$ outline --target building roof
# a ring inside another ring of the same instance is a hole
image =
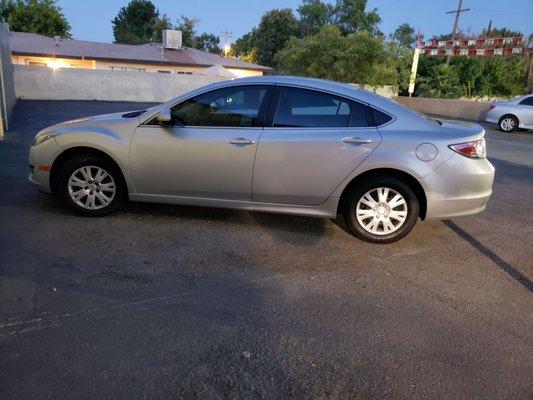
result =
[[[264,72],[273,71],[272,68],[246,62],[236,59],[206,52],[192,48],[184,47],[180,50],[166,49],[159,43],[152,43],[139,45],[114,44],[68,39],[56,39],[34,33],[10,32],[10,47],[13,55],[26,55],[65,58],[150,64],[194,66],[207,67],[220,64],[226,68],[232,68],[254,70],[259,70]]]

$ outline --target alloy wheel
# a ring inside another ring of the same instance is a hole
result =
[[[395,232],[403,225],[407,218],[408,210],[407,202],[403,196],[394,189],[385,187],[378,187],[367,191],[359,200],[356,206],[356,216],[358,221],[364,230],[375,235],[387,235]]]
[[[507,131],[512,131],[515,127],[515,122],[514,118],[508,117],[502,120],[500,124],[502,130]]]
[[[84,166],[77,169],[70,175],[68,182],[68,192],[70,197],[74,203],[83,208],[89,210],[97,210],[108,206],[113,200],[116,194],[116,185],[114,179],[107,171],[100,167],[91,165],[92,166]]]

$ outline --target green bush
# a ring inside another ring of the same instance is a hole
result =
[[[522,56],[504,57],[460,57],[452,58],[450,65],[445,67],[445,57],[425,57],[421,56],[419,65],[415,95],[423,97],[458,98],[492,98],[496,97],[507,98],[519,95],[524,93],[525,71],[525,61]]]

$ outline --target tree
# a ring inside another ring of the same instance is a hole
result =
[[[154,37],[155,31],[155,26],[157,25],[159,17],[159,12],[150,0],[131,0],[127,6],[121,8],[116,17],[112,20],[115,43],[132,44],[142,44],[151,42]]]
[[[181,17],[181,21],[178,22],[176,29],[182,31],[182,42],[183,46],[190,47],[194,47],[194,41],[196,36],[196,32],[195,28],[199,21],[198,19],[193,18],[189,18],[183,15]]]
[[[3,20],[9,24],[10,30],[14,31],[35,33],[51,37],[58,36],[70,38],[70,26],[60,7],[55,4],[55,0],[1,0],[0,5],[0,14]]]
[[[381,18],[378,13],[376,8],[369,11],[366,10],[367,4],[367,0],[337,0],[332,12],[331,22],[339,27],[343,34],[353,33],[359,31],[367,31],[372,34],[377,35],[381,34],[378,28],[378,24],[381,22]]]
[[[486,29],[483,29],[480,35],[480,37],[500,38],[515,37],[520,37],[524,36],[522,32],[518,31],[516,31],[503,27],[501,28],[492,28],[488,33]]]
[[[253,28],[252,30],[241,37],[237,39],[234,45],[235,55],[244,60],[250,62],[257,62],[257,49],[255,44],[255,40],[257,35],[257,28]]]
[[[300,27],[300,34],[303,36],[315,35],[321,27],[329,23],[333,9],[331,5],[320,0],[303,0],[302,4],[298,8],[297,10],[300,17],[299,23]]]
[[[212,53],[219,54],[221,51],[220,45],[220,41],[219,37],[213,34],[203,33],[195,38],[194,43],[194,47],[200,50]]]
[[[252,37],[250,38],[256,51],[257,62],[263,65],[275,67],[275,54],[283,48],[291,37],[297,35],[298,24],[291,10],[289,9],[275,9],[264,14],[258,27],[254,32]]]
[[[162,31],[165,30],[169,29],[173,29],[172,24],[170,20],[166,15],[167,14],[163,14],[161,17],[157,18],[157,19],[154,24],[153,30],[152,41],[157,43],[161,43],[162,41]]]
[[[338,26],[326,25],[315,35],[299,39],[292,37],[286,47],[278,53],[276,58],[283,73],[320,78],[352,83],[377,85],[390,84],[396,84],[397,79],[395,70],[388,64],[381,37],[372,36],[369,32],[364,31],[343,35]]]
[[[411,25],[407,23],[403,23],[395,30],[391,36],[391,39],[399,44],[399,46],[406,48],[411,48],[415,44],[416,40],[415,33],[415,29]]]

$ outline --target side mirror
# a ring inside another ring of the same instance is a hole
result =
[[[171,124],[172,120],[172,114],[170,109],[166,108],[160,110],[157,115],[156,118],[159,124],[162,125],[167,126]]]

